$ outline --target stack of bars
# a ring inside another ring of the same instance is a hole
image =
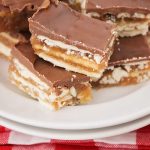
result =
[[[150,19],[150,5],[149,0],[106,0],[63,0],[59,2],[56,0],[21,0],[17,2],[14,0],[1,0],[0,3],[0,27],[0,53],[12,60],[11,61],[9,71],[10,81],[20,89],[47,106],[53,110],[57,110],[65,106],[71,106],[88,103],[92,98],[92,87],[108,87],[112,86],[136,84],[148,80],[150,77],[150,35],[149,31]]]
[[[20,42],[24,42],[29,39],[30,35],[29,31],[29,27],[28,18],[32,16],[35,11],[42,5],[43,1],[44,0],[20,0],[19,2],[15,0],[0,0],[0,55],[2,55],[6,57],[6,58],[10,60],[11,58],[11,50],[16,44]]]

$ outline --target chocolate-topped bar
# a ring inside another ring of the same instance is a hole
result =
[[[30,37],[30,33],[26,32],[24,35],[24,33],[12,32],[0,32],[0,55],[1,55],[8,59],[9,60],[11,60],[11,51],[14,46],[18,43],[26,42],[29,38]]]
[[[19,11],[20,13],[23,9],[27,8],[29,10],[36,11],[42,4],[45,0],[22,0],[18,1],[14,0],[1,0],[1,4],[4,6],[9,8],[11,12]]]
[[[6,31],[7,32],[9,31],[16,32],[24,30],[28,30],[28,18],[32,16],[35,11],[41,6],[44,0],[18,0],[20,1],[12,0],[0,0],[0,33],[2,30],[2,32]]]
[[[89,79],[90,80],[87,76],[76,73],[65,71],[64,69],[57,67],[53,66],[51,63],[47,62],[35,55],[30,43],[24,43],[16,45],[12,51],[12,55],[13,57],[12,62],[9,68],[10,81],[20,89],[30,95],[34,98],[37,99],[44,104],[55,110],[59,109],[62,107],[72,105],[84,104],[90,101],[91,99],[91,87],[89,83]]]
[[[83,15],[71,9],[69,6],[62,2],[60,2],[58,6],[51,4],[47,9],[43,9],[34,14],[33,17],[29,19],[29,27],[32,34],[31,40],[32,46],[35,51],[37,55],[45,60],[50,62],[57,66],[64,68],[68,70],[84,74],[88,76],[96,79],[100,78],[104,70],[107,66],[107,61],[108,63],[109,58],[113,51],[113,45],[116,38],[116,33],[114,30],[114,26]]]
[[[0,0],[0,55],[1,53],[3,57],[4,56],[9,59],[11,58],[11,48],[17,43],[25,40],[24,36],[25,35],[19,32],[29,32],[28,18],[32,16],[35,11],[40,7],[47,7],[47,5],[45,1],[50,1],[48,0],[18,0],[20,1],[12,0]]]
[[[130,38],[120,38],[118,42],[116,43],[113,55],[112,55],[110,60],[109,62],[109,66],[104,73],[102,78],[101,78],[99,82],[101,86],[106,86],[123,85],[127,85],[132,84],[139,83],[146,80],[150,79],[150,35],[144,36],[140,35]]]
[[[119,34],[121,37],[130,36],[135,36],[140,34],[145,35],[148,31],[150,19],[150,1],[148,0],[68,0],[69,3],[77,9],[82,11],[83,13],[95,18],[117,24]]]

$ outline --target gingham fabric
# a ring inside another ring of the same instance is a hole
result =
[[[0,126],[0,150],[150,150],[150,126],[145,127],[136,131],[122,135],[103,139],[88,140],[82,141],[67,141],[50,139],[35,137],[36,136],[31,136],[14,131],[8,129],[4,127]]]

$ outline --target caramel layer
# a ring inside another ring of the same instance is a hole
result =
[[[33,49],[35,50],[37,54],[42,53],[46,54],[48,57],[57,59],[58,61],[62,61],[76,67],[78,67],[82,69],[86,70],[90,72],[99,72],[99,70],[102,70],[106,68],[106,64],[105,62],[109,61],[105,58],[100,64],[98,64],[92,59],[88,58],[84,58],[77,54],[69,54],[68,56],[67,52],[68,51],[57,47],[45,47],[47,46],[37,40],[33,39],[31,41]],[[43,50],[43,47],[48,50],[45,51]]]
[[[36,87],[40,90],[41,90],[38,86],[33,80],[27,79],[21,76],[16,67],[12,64],[11,64],[9,68],[9,73],[11,82],[15,85],[20,89],[26,93],[30,95],[34,98],[37,99],[43,103],[47,103],[47,105],[52,105],[52,108],[53,106],[55,110],[57,110],[61,108],[59,107],[70,106],[81,104],[85,104],[91,100],[91,89],[89,85],[81,86],[81,87],[77,89],[77,97],[72,98],[64,100],[63,97],[59,99],[59,98],[54,101],[50,103],[49,104],[49,99],[40,99],[40,97],[39,93],[35,90],[31,90],[28,86],[24,85],[18,80],[15,79],[13,75],[15,73],[16,76],[21,78],[23,80],[30,83],[31,84]],[[41,91],[44,92],[46,96],[50,95],[50,91]]]
[[[128,74],[126,77],[126,75],[121,77],[120,81],[115,80],[114,75],[113,77],[113,73],[117,67],[116,66],[113,70],[106,70],[103,75],[102,79],[101,78],[98,84],[96,82],[96,87],[104,87],[119,86],[121,86],[119,85],[124,86],[128,85],[137,84],[147,80],[150,79],[150,63],[149,63],[141,68],[141,67],[137,65],[130,66],[130,70],[127,70],[125,69],[129,67],[118,66],[119,69],[120,68]],[[115,81],[111,83],[107,83],[109,81],[106,81],[106,83],[101,82],[102,81],[104,80],[104,78],[108,80],[114,79],[113,80]],[[117,73],[119,74],[123,73],[121,72],[123,71],[119,72]]]

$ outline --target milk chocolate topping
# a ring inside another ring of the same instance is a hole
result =
[[[17,31],[18,32],[24,30],[28,30],[28,18],[32,16],[35,11],[44,3],[42,2],[47,0],[0,0],[0,10],[1,14],[0,19],[0,32],[6,31],[6,32],[10,31],[11,32]],[[43,5],[42,7],[44,7]],[[45,4],[46,6],[46,3]]]
[[[54,5],[55,4],[50,5],[47,9],[44,9],[35,14],[29,21],[30,31],[31,31],[33,35],[43,35],[50,38],[50,39],[62,41],[68,44],[76,46],[79,48],[97,53],[101,53],[104,54],[107,47],[109,43],[109,40],[113,37],[112,32],[113,26],[104,22],[85,16],[73,10],[67,5],[62,2],[60,2],[58,6]]]
[[[131,14],[136,13],[136,12],[139,13],[143,13],[145,14],[150,13],[150,1],[148,0],[89,0],[87,1],[87,5],[86,7],[87,11],[98,11],[103,14],[108,13],[116,15],[117,14],[123,12],[127,12]]]
[[[150,36],[144,36],[140,35],[135,37],[129,38],[120,38],[118,42],[116,42],[113,55],[112,55],[110,60],[109,63],[110,66],[115,65],[119,65],[132,62],[136,62],[146,60],[150,60]]]
[[[1,0],[0,2],[0,12],[9,13],[10,13],[10,12],[9,8],[2,5]]]
[[[51,63],[46,62],[42,59],[35,55],[30,43],[21,43],[23,44],[18,44],[12,51],[12,53],[13,57],[17,59],[33,73],[38,76],[38,77],[49,85],[55,87],[61,86],[71,87],[75,85],[85,81],[89,81],[89,78],[83,75],[76,73],[70,72],[58,67],[54,67]]]
[[[45,0],[1,0],[1,4],[5,6],[9,7],[12,12],[15,11],[21,11],[25,8],[27,7],[33,10],[37,10],[39,6],[40,7],[41,6],[44,1]]]

